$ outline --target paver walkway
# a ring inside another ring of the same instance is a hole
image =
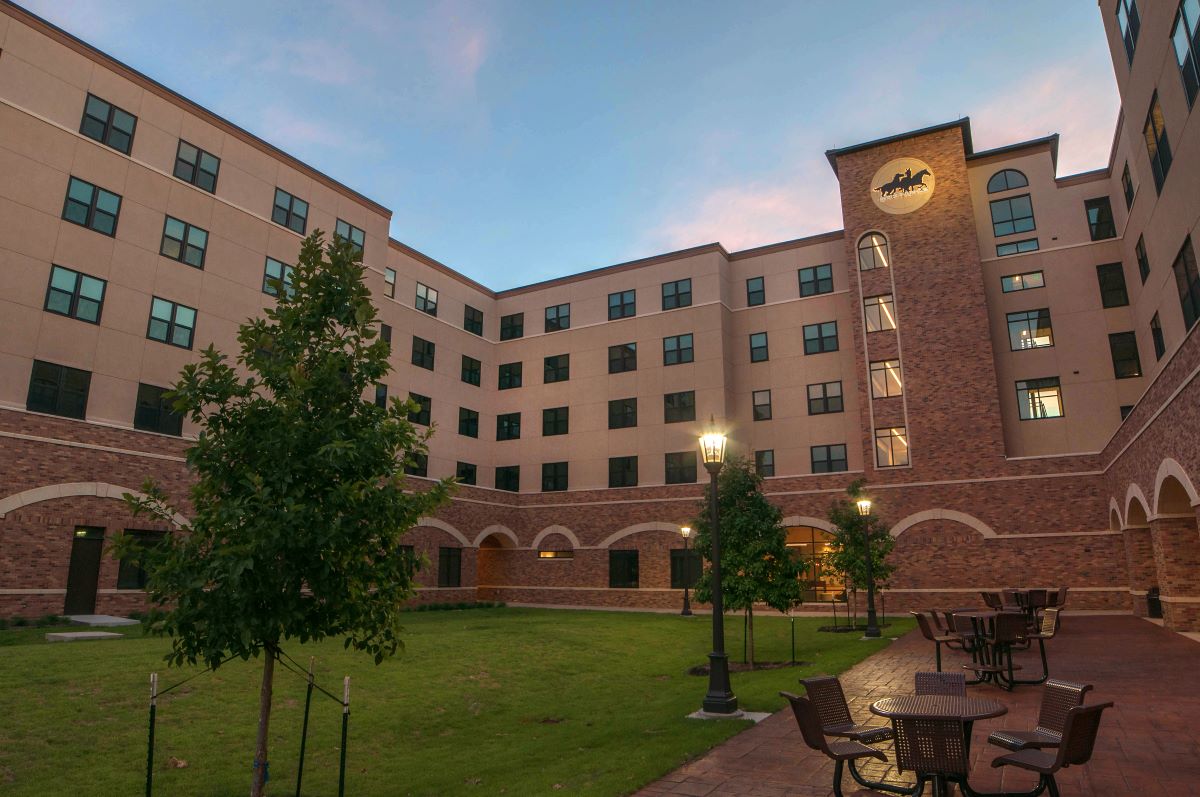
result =
[[[1115,707],[1105,712],[1091,763],[1059,771],[1058,780],[1064,797],[1187,797],[1200,792],[1200,644],[1132,616],[1066,616],[1059,634],[1047,644],[1051,676],[1095,685],[1086,702],[1116,701]],[[640,791],[641,797],[729,795],[772,797],[831,795],[833,762],[805,746],[789,709],[774,715]],[[934,668],[933,646],[914,631],[841,675],[854,718],[883,725],[884,720],[869,713],[869,704],[882,697],[913,693],[913,673]],[[1021,686],[1011,694],[989,684],[969,687],[969,695],[999,699],[1010,708],[1006,716],[974,723],[970,784],[980,791],[1030,791],[1036,783],[1036,775],[1011,768],[991,769],[990,760],[1006,751],[986,743],[986,737],[995,728],[1034,728],[1042,686]],[[1025,677],[1036,677],[1041,671],[1035,645],[1031,652],[1017,654]],[[847,773],[842,784],[845,795],[857,797],[883,794],[858,787]],[[967,659],[964,655],[943,653],[943,668],[951,671]],[[913,783],[890,768],[871,771],[872,777],[886,772],[888,781]],[[894,762],[889,744],[880,746]]]

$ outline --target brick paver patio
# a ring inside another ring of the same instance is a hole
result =
[[[1057,776],[1064,797],[1144,797],[1200,795],[1200,643],[1131,616],[1065,616],[1060,634],[1047,645],[1051,676],[1095,685],[1086,702],[1116,701],[1104,715],[1093,759],[1087,766],[1064,769]],[[746,797],[831,796],[833,762],[805,746],[789,710],[775,715],[645,788],[638,795],[650,797],[665,795],[742,795]],[[869,713],[868,706],[878,698],[913,692],[913,672],[934,669],[933,646],[914,631],[841,676],[855,719],[883,724],[884,720]],[[1003,727],[1033,728],[1042,686],[1023,686],[1010,693],[990,685],[968,687],[970,695],[997,698],[1010,708],[1004,717],[976,722],[972,742],[971,786],[982,791],[1030,791],[1037,776],[1012,768],[992,769],[989,762],[1004,751],[985,742],[990,731]],[[1018,656],[1026,678],[1041,674],[1036,648]],[[885,793],[862,789],[846,773],[843,783],[844,794],[864,797]],[[899,783],[914,782],[888,765],[870,773]],[[962,654],[944,654],[943,668],[950,671],[966,660]],[[880,745],[894,762],[889,745]]]

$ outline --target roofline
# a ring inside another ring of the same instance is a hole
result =
[[[394,238],[388,237],[389,248],[395,249],[456,280],[476,290],[493,299],[497,297],[497,293],[478,282],[418,250]]]
[[[907,139],[942,131],[956,127],[960,127],[962,131],[964,146],[967,156],[971,155],[973,150],[969,115],[956,120],[938,124],[928,127],[844,147],[827,150],[825,154],[836,176],[837,173],[837,158],[851,153]]]
[[[994,156],[1007,155],[1020,150],[1049,144],[1053,169],[1057,171],[1058,148],[1060,136],[1057,132],[1046,136],[969,154],[967,160],[976,160]]]
[[[1101,167],[1101,168],[1055,178],[1056,186],[1062,187],[1096,181],[1102,179],[1106,179],[1110,176],[1111,172],[1108,167]]]
[[[178,93],[39,16],[9,0],[0,0],[0,12],[17,19],[53,39],[169,101],[182,106],[215,126],[274,157],[341,194],[366,206],[390,220],[393,212],[379,203],[352,189],[221,116]]]
[[[550,279],[496,292],[495,297],[499,299],[575,282],[608,274],[613,274],[651,265],[707,254],[717,253],[729,260],[730,255],[719,242],[713,242],[697,246],[611,265],[591,269],[565,276]]]

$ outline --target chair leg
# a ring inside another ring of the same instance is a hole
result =
[[[942,643],[939,642],[935,642],[936,670],[939,674],[942,670],[941,649]]]
[[[836,797],[844,797],[841,787],[844,765],[844,761],[840,760],[836,761],[833,779],[833,792]]]
[[[1054,775],[1043,775],[1043,781],[1049,791],[1050,797],[1060,797],[1060,795]]]

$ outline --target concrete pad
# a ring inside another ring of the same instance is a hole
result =
[[[104,640],[122,638],[124,634],[112,632],[90,631],[82,631],[78,632],[56,632],[48,633],[44,636],[47,642],[74,642],[83,641]]]
[[[72,615],[67,617],[73,624],[91,626],[130,626],[137,625],[141,622],[133,619],[106,615]]]
[[[751,712],[739,710],[731,714],[720,714],[707,712],[702,710],[699,710],[686,716],[690,719],[713,720],[725,720],[729,719],[740,720],[748,720],[757,723],[761,722],[770,716],[770,712]]]

